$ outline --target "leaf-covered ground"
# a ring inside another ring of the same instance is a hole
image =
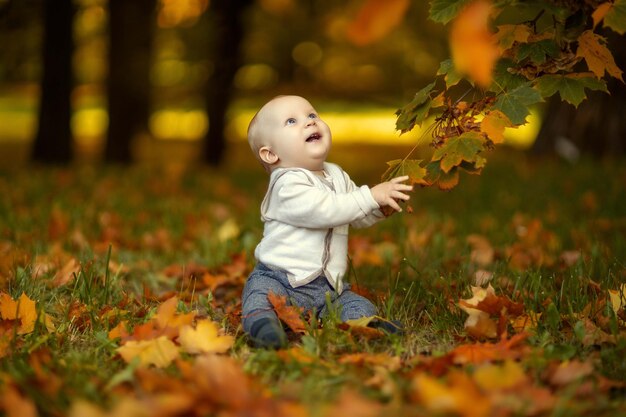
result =
[[[24,169],[0,173],[0,409],[8,416],[319,416],[446,415],[472,417],[491,416],[595,415],[613,416],[626,414],[626,286],[626,169],[623,162],[582,162],[575,166],[554,162],[538,162],[516,155],[489,162],[482,176],[464,178],[451,193],[417,188],[411,203],[413,212],[394,216],[369,230],[352,231],[350,282],[377,303],[382,317],[400,320],[406,328],[403,335],[388,335],[371,329],[338,323],[332,316],[320,322],[305,319],[286,350],[268,351],[251,348],[240,328],[240,290],[254,263],[252,254],[262,232],[258,209],[267,181],[261,170],[243,166],[221,173],[192,167],[126,168]],[[379,166],[358,160],[353,177],[359,181],[374,183]]]

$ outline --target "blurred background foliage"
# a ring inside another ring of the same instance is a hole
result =
[[[263,102],[277,94],[291,93],[307,96],[330,124],[337,143],[407,144],[415,142],[423,134],[419,130],[400,137],[395,130],[394,112],[434,77],[440,62],[449,56],[446,26],[428,20],[428,2],[411,1],[404,18],[381,39],[362,46],[349,38],[350,28],[364,1],[312,0],[141,0],[143,11],[152,28],[145,50],[133,49],[133,55],[148,54],[149,66],[145,74],[124,67],[127,101],[136,96],[129,88],[148,80],[148,113],[146,123],[133,122],[128,138],[118,138],[130,148],[131,155],[117,157],[106,148],[113,96],[106,86],[111,70],[110,45],[114,28],[111,11],[124,5],[120,0],[60,0],[71,4],[73,16],[71,63],[70,118],[72,154],[88,160],[104,159],[113,162],[127,162],[153,156],[153,150],[166,142],[188,150],[183,156],[217,165],[223,160],[224,152],[219,146],[243,142],[248,121]],[[0,164],[28,161],[38,126],[38,110],[45,108],[41,99],[44,64],[42,53],[50,36],[45,36],[46,0],[0,0],[0,105]],[[529,125],[512,133],[508,142],[525,148],[531,145],[538,131],[540,111],[533,111]],[[130,42],[139,30],[127,24],[121,35]],[[219,128],[218,139],[208,139],[211,124]],[[128,118],[140,108],[123,110]],[[241,41],[236,40],[238,24],[241,30]],[[222,112],[224,121],[223,128],[217,122]],[[53,98],[50,105],[53,112],[58,106]]]

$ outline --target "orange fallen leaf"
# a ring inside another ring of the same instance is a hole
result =
[[[178,340],[184,350],[189,353],[223,353],[229,350],[234,343],[234,338],[229,335],[219,335],[219,329],[216,323],[208,320],[201,320],[196,324],[196,328],[189,326],[185,326],[181,328]]]
[[[23,396],[18,390],[18,389],[11,384],[5,384],[0,391],[0,408],[6,413],[6,417],[37,417],[38,415],[34,402],[30,399]]]
[[[112,340],[116,339],[117,338],[124,338],[129,336],[128,329],[128,323],[126,320],[122,320],[112,329],[108,332],[108,338]]]
[[[81,267],[80,263],[75,258],[71,258],[65,263],[61,269],[57,271],[52,279],[53,285],[57,287],[70,283],[74,278],[80,271]]]
[[[524,356],[530,348],[522,343],[529,337],[529,333],[520,333],[508,339],[502,338],[498,343],[476,343],[466,344],[458,346],[447,355],[452,356],[452,362],[459,365],[471,363],[478,364],[485,362],[498,361],[508,359],[514,360]]]
[[[304,334],[306,333],[306,324],[302,317],[303,310],[295,306],[287,305],[287,297],[278,295],[271,291],[268,295],[268,299],[272,305],[279,319],[287,325],[293,332]]]
[[[167,367],[171,362],[179,356],[179,348],[170,340],[165,336],[161,336],[155,339],[138,341],[131,340],[127,342],[122,346],[116,349],[125,362],[129,363],[138,357],[140,366],[146,366],[153,365],[159,368]]]

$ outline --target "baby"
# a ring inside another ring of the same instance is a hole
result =
[[[261,216],[264,223],[263,237],[255,251],[257,265],[248,278],[242,294],[242,309],[243,327],[257,347],[277,348],[286,345],[286,335],[268,300],[269,292],[286,297],[290,303],[323,316],[327,313],[327,294],[332,308],[339,308],[341,321],[376,315],[378,310],[369,300],[351,291],[342,280],[347,268],[348,226],[367,227],[385,218],[379,209],[385,205],[402,212],[397,200],[408,200],[409,196],[403,192],[412,191],[412,186],[405,184],[409,176],[398,177],[370,188],[366,185],[358,187],[340,167],[325,161],[331,147],[331,131],[307,100],[298,96],[279,96],[266,103],[253,118],[248,129],[248,140],[254,154],[270,174],[268,190],[261,205]]]

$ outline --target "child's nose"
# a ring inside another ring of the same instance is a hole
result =
[[[309,126],[316,125],[316,120],[314,119],[308,119],[308,121],[306,125],[307,127]]]

